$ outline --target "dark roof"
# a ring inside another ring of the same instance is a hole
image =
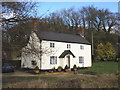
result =
[[[68,34],[56,32],[44,31],[39,31],[41,30],[37,31],[36,32],[36,33],[40,40],[44,40],[55,41],[63,42],[74,43],[86,44],[90,44],[87,40],[83,38],[79,35],[73,34]]]
[[[60,58],[64,58],[67,54],[71,54],[74,58],[75,57],[73,53],[69,50],[65,50],[59,57]]]

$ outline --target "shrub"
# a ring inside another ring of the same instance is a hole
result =
[[[57,70],[58,69],[63,69],[62,66],[58,66]]]
[[[116,58],[117,63],[119,60],[120,62],[120,58]]]
[[[56,71],[55,67],[53,67],[52,70],[54,73]]]
[[[70,68],[66,65],[64,69],[68,69]]]
[[[37,66],[33,69],[35,70],[39,70],[39,67]]]
[[[77,66],[75,65],[74,64],[73,69],[77,69]]]
[[[78,66],[77,69],[81,69],[82,68]]]

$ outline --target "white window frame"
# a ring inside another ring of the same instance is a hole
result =
[[[82,45],[80,45],[80,49],[83,50],[84,50],[84,46]]]
[[[55,43],[50,43],[50,47],[53,48],[55,47]]]
[[[84,57],[83,56],[79,56],[79,63],[84,63]]]
[[[67,44],[67,49],[70,49],[71,47],[71,45],[69,44]]]
[[[57,56],[50,56],[50,64],[57,64]]]

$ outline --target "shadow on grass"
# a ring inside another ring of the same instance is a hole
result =
[[[80,72],[83,74],[88,74],[93,75],[97,75],[99,73],[95,72],[88,71],[86,72]]]

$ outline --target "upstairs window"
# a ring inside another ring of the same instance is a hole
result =
[[[50,64],[57,64],[57,56],[50,56]]]
[[[67,44],[67,49],[70,49],[71,47],[71,45],[69,44]]]
[[[85,57],[81,56],[79,58],[79,63],[84,63],[84,58]]]
[[[84,46],[82,45],[80,45],[80,49],[83,50],[84,48]]]
[[[55,43],[50,43],[50,47],[54,48],[55,47]]]

